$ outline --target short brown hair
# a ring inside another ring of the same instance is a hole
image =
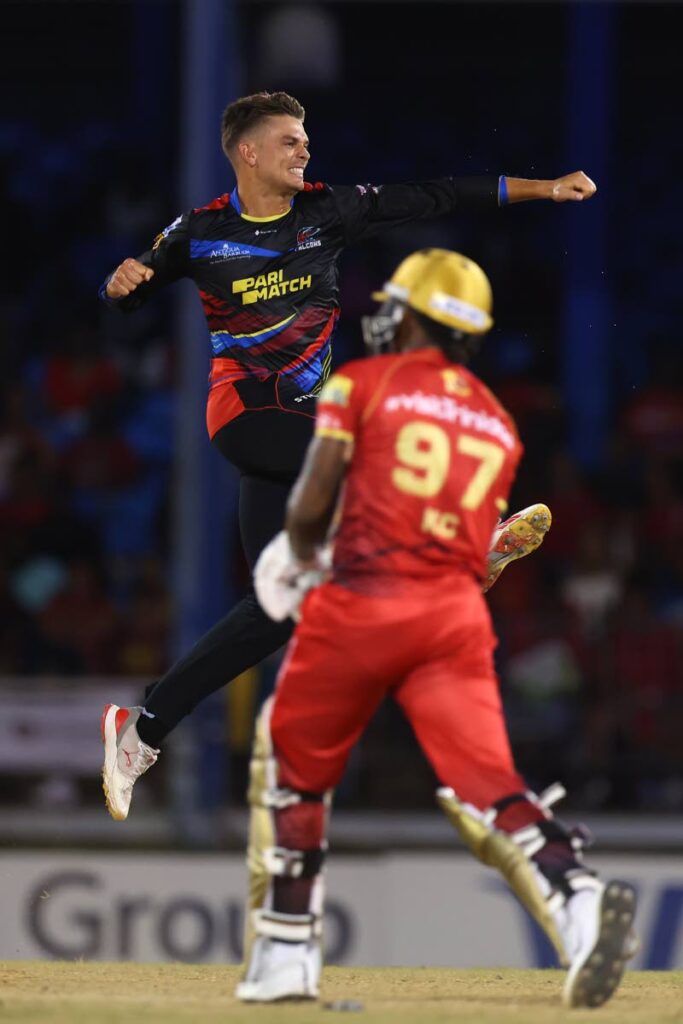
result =
[[[303,122],[305,115],[305,109],[296,99],[284,92],[261,92],[239,99],[228,105],[223,112],[221,124],[221,141],[223,150],[229,159],[235,146],[247,131],[263,119],[270,116],[285,115],[292,116]]]

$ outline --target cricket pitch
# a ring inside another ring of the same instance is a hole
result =
[[[341,1015],[364,1024],[452,1022],[456,1024],[546,1024],[557,1022],[572,1024],[683,1024],[683,972],[628,972],[615,998],[598,1010],[564,1010],[559,1000],[564,972],[551,970],[410,968],[355,968],[333,967],[325,968],[321,1002],[256,1006],[239,1004],[232,995],[239,975],[239,967],[208,965],[20,961],[0,963],[0,1020],[29,1024],[121,1024],[135,1020],[150,1024],[223,1024],[309,1022],[331,1020]],[[362,1009],[342,1014],[324,1004],[346,999],[362,1004]]]

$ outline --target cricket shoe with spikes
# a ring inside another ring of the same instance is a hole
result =
[[[497,525],[492,535],[487,564],[487,575],[482,588],[483,592],[488,591],[508,564],[533,552],[540,546],[552,523],[552,516],[548,506],[540,503],[525,508]]]
[[[138,778],[156,762],[159,752],[142,741],[137,733],[136,724],[142,711],[140,707],[122,708],[114,704],[107,704],[104,709],[101,718],[101,731],[105,752],[102,774],[104,792],[109,813],[116,820],[126,820],[129,811],[133,787]]]
[[[633,928],[636,905],[636,895],[632,886],[622,881],[614,880],[604,883],[589,875],[581,875],[569,881],[574,893],[553,911],[554,920],[564,944],[569,967],[563,990],[563,1001],[566,1006],[595,1008],[607,1001],[615,992],[621,980],[626,962],[637,952],[637,941]]]

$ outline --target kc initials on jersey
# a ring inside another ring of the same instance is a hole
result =
[[[456,536],[459,523],[459,516],[454,513],[444,512],[432,507],[428,506],[424,509],[421,526],[421,530],[431,534],[441,540],[451,540]]]

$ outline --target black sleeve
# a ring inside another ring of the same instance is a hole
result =
[[[426,182],[380,185],[333,186],[331,190],[342,224],[346,242],[351,243],[377,234],[387,228],[417,220],[428,219],[450,214],[456,210],[478,208],[493,208],[499,204],[499,178],[495,176],[476,177],[448,177]]]
[[[189,220],[191,214],[183,214],[157,236],[150,250],[137,257],[140,262],[154,270],[154,277],[148,282],[144,282],[131,294],[119,299],[113,299],[106,295],[106,287],[111,275],[106,278],[99,290],[99,296],[109,307],[126,312],[136,310],[145,304],[150,298],[167,285],[189,274],[190,260]]]

